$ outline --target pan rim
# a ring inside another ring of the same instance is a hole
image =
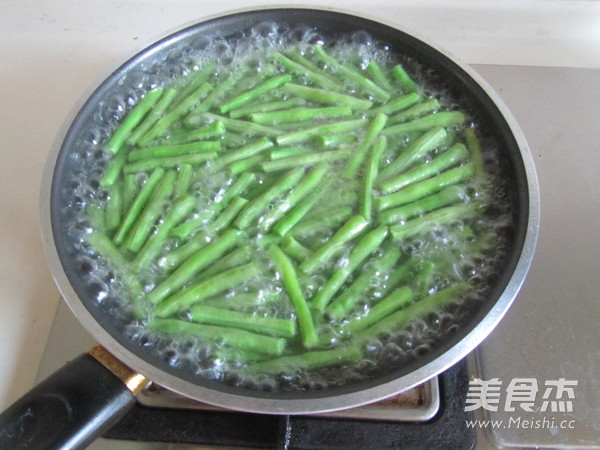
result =
[[[44,171],[40,204],[44,250],[53,276],[61,293],[72,311],[88,332],[118,358],[153,381],[185,396],[225,408],[250,412],[276,414],[301,414],[332,411],[354,407],[380,400],[418,385],[442,372],[466,356],[489,334],[506,313],[524,281],[534,253],[539,227],[540,210],[539,189],[532,156],[523,134],[508,108],[492,88],[470,67],[442,48],[410,30],[382,19],[337,8],[272,6],[245,8],[213,15],[193,21],[191,25],[242,13],[278,10],[313,10],[352,16],[384,25],[412,36],[448,58],[468,75],[485,93],[498,109],[509,128],[519,148],[526,176],[529,205],[525,238],[516,266],[503,292],[492,308],[474,328],[455,345],[433,360],[405,376],[358,391],[316,398],[269,399],[229,393],[191,383],[162,370],[126,348],[110,333],[99,324],[76,293],[63,268],[52,231],[51,212],[52,183],[60,149],[69,129],[79,110],[88,97],[84,96],[66,120],[55,141]],[[160,40],[167,39],[175,33],[171,32]],[[184,25],[178,31],[186,29],[190,25]]]

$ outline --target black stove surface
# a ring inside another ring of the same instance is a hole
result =
[[[471,414],[463,410],[468,386],[467,362],[463,361],[439,376],[441,404],[438,414],[429,421],[421,423],[406,423],[329,418],[314,416],[282,416],[251,414],[225,411],[206,411],[151,408],[138,405],[103,437],[109,439],[186,444],[220,447],[287,449],[378,449],[449,449],[458,450],[475,448],[475,431],[466,427],[465,422],[472,419]]]

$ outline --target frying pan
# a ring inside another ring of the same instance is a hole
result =
[[[523,282],[532,259],[539,226],[539,192],[531,155],[521,131],[510,113],[490,87],[472,70],[433,45],[409,33],[377,21],[345,13],[316,9],[278,8],[244,11],[209,19],[181,30],[153,44],[124,63],[99,85],[77,112],[50,156],[42,188],[41,210],[44,242],[50,267],[63,296],[77,318],[101,345],[72,362],[28,393],[0,416],[0,446],[10,448],[66,448],[84,446],[118,420],[135,402],[135,396],[148,380],[191,398],[234,410],[274,414],[303,414],[344,409],[376,401],[414,387],[450,367],[469,353],[488,335],[505,314]],[[432,84],[444,89],[476,120],[484,137],[496,143],[501,178],[508,188],[514,225],[509,245],[501,259],[499,268],[488,281],[486,299],[474,306],[458,331],[436,343],[428,352],[388,373],[348,385],[301,392],[266,392],[201,379],[184,368],[173,367],[166,360],[135,342],[123,333],[119,317],[114,314],[115,305],[95,301],[76,264],[78,255],[71,242],[69,223],[78,200],[73,195],[72,175],[86,167],[82,162],[82,142],[101,144],[103,137],[93,134],[100,107],[122,93],[133,73],[142,73],[156,63],[181,54],[182,50],[218,36],[234,36],[258,24],[274,22],[285,28],[303,24],[314,27],[330,38],[362,30],[403,59],[426,67]]]

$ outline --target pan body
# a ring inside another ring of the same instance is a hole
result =
[[[499,98],[480,77],[468,67],[435,46],[412,34],[381,22],[345,13],[317,9],[280,8],[245,11],[208,19],[181,30],[153,44],[121,65],[87,98],[68,121],[49,158],[42,188],[41,208],[44,243],[50,267],[63,296],[78,319],[97,340],[118,358],[155,382],[188,397],[230,409],[261,413],[298,414],[330,411],[353,407],[376,401],[414,387],[450,367],[471,352],[492,330],[505,314],[521,287],[532,259],[539,226],[539,193],[532,158],[525,140],[515,120]],[[375,379],[320,391],[294,392],[263,392],[207,381],[173,367],[164,359],[133,342],[122,333],[118,318],[110,314],[111,306],[93,301],[75,265],[77,257],[69,243],[69,223],[73,214],[66,205],[73,205],[71,174],[81,169],[81,142],[94,143],[104,137],[94,135],[99,105],[103,105],[120,94],[134,74],[140,73],[191,46],[199,45],[216,36],[234,36],[249,28],[264,23],[273,23],[288,27],[302,24],[314,27],[332,37],[362,30],[376,40],[387,44],[391,52],[397,52],[427,67],[499,144],[503,174],[512,192],[512,203],[515,226],[501,272],[492,281],[486,301],[479,305],[459,331],[413,363]]]

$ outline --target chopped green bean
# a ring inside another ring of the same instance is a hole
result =
[[[476,214],[480,206],[477,202],[450,206],[438,209],[422,216],[409,221],[403,224],[390,227],[394,240],[403,240],[430,230],[438,226],[448,225],[456,221],[467,220],[471,218]]]
[[[109,198],[106,204],[106,226],[107,230],[112,231],[117,229],[121,223],[122,201],[123,201],[122,194],[122,183],[119,180],[108,189]]]
[[[358,137],[353,134],[338,134],[336,135],[324,135],[314,136],[313,141],[321,148],[335,148],[345,144],[352,144],[358,142]]]
[[[138,218],[146,204],[152,195],[157,185],[158,185],[165,174],[165,170],[159,167],[154,170],[145,184],[135,198],[129,209],[125,215],[121,224],[114,237],[115,244],[120,245],[123,241]]]
[[[198,281],[202,281],[219,273],[250,262],[252,258],[252,249],[247,244],[234,250],[226,255],[204,270],[201,274]]]
[[[370,93],[380,101],[385,102],[390,98],[390,93],[380,87],[372,81],[363,75],[357,70],[341,63],[331,56],[326,53],[321,45],[315,45],[314,50],[315,54],[324,62],[337,71],[340,75],[349,80],[356,85]]]
[[[100,181],[100,185],[107,188],[113,185],[118,178],[126,163],[127,157],[127,152],[125,149],[121,149],[116,155],[109,163]]]
[[[352,216],[353,208],[348,206],[342,206],[333,209],[329,209],[320,214],[299,223],[291,228],[291,235],[294,237],[298,237],[303,238],[312,236],[320,232],[325,231],[338,226],[342,224]],[[278,231],[279,224],[275,227],[275,231]],[[280,234],[283,236],[286,233]]]
[[[206,233],[200,233],[191,239],[184,245],[173,250],[163,257],[158,262],[159,266],[168,271],[170,271],[181,265],[183,262],[203,248],[207,246],[211,241],[210,236]]]
[[[411,107],[389,118],[389,124],[393,124],[417,118],[425,114],[431,113],[439,110],[441,106],[438,100],[433,98],[423,102],[415,104]],[[406,95],[417,95],[413,93]],[[382,109],[385,105],[381,107]]]
[[[381,106],[366,111],[366,114],[370,115],[374,115],[380,113],[384,114],[389,115],[395,112],[401,111],[412,106],[417,104],[420,100],[420,96],[416,93],[412,92],[412,93],[404,95],[400,97],[393,99]],[[394,118],[390,118],[388,122],[391,123]]]
[[[174,191],[174,197],[177,198],[182,197],[188,193],[191,184],[192,178],[192,166],[188,164],[183,164],[179,169],[175,186]]]
[[[172,88],[168,88],[149,112],[143,121],[131,132],[126,141],[130,145],[136,145],[141,137],[143,136],[155,125],[172,103],[178,91]]]
[[[173,192],[176,175],[175,171],[168,171],[157,186],[144,209],[139,216],[123,244],[128,249],[137,253],[142,247],[150,234],[152,227],[160,216],[164,207],[165,202],[170,198]]]
[[[359,265],[377,249],[378,249],[388,234],[388,230],[387,226],[380,226],[365,235],[360,241],[350,255],[346,264],[338,268],[324,285],[312,302],[313,308],[319,312],[323,312],[333,297],[343,285],[351,274],[357,269]]]
[[[233,221],[242,210],[250,202],[242,197],[235,197],[230,203],[223,211],[215,221],[210,225],[210,229],[214,232],[218,232],[230,226]]]
[[[356,215],[349,219],[332,237],[332,238],[320,247],[309,257],[299,267],[301,271],[309,275],[313,273],[322,265],[335,254],[337,250],[347,242],[358,236],[367,226],[369,222],[361,216]]]
[[[378,175],[378,167],[381,157],[387,146],[387,141],[385,137],[379,136],[373,145],[372,150],[367,168],[365,172],[363,185],[362,200],[360,204],[359,211],[364,218],[370,221],[371,220],[373,200],[373,190],[375,181]]]
[[[338,122],[332,122],[314,126],[310,128],[294,131],[278,136],[275,138],[278,145],[291,145],[307,141],[317,136],[330,134],[343,133],[356,130],[366,125],[366,120],[362,119],[354,120]]]
[[[439,173],[451,167],[464,160],[468,156],[468,152],[463,144],[458,143],[445,152],[438,155],[430,161],[424,164],[420,165],[409,171],[403,173],[393,178],[389,178],[380,183],[381,191],[385,194],[389,194],[397,191],[411,184],[421,181]]]
[[[154,319],[148,322],[148,328],[152,330],[164,333],[185,336],[191,336],[200,337],[211,340],[218,340],[229,346],[276,356],[281,354],[285,351],[286,341],[284,338],[278,338],[226,327],[201,324],[175,319]]]
[[[464,113],[457,111],[446,111],[436,113],[404,123],[403,123],[386,128],[382,133],[386,136],[393,136],[414,131],[425,131],[435,127],[446,127],[459,126],[464,124],[465,118]]]
[[[290,338],[296,336],[296,323],[294,320],[274,317],[262,317],[252,313],[247,313],[214,307],[206,305],[197,305],[192,308],[190,315],[193,321],[204,324],[215,325],[247,330],[252,332],[286,338]]]
[[[194,70],[181,78],[190,77],[191,81],[188,83],[182,82],[184,88],[179,90],[177,95],[173,101],[172,107],[176,107],[180,105],[182,101],[183,101],[191,95],[214,75],[217,68],[215,62],[207,62],[198,70]]]
[[[339,90],[339,86],[332,80],[318,72],[312,70],[306,66],[291,59],[277,52],[272,56],[279,62],[290,72],[297,75],[306,77],[312,84],[320,87],[326,89],[337,91]]]
[[[257,166],[265,160],[266,154],[260,153],[256,155],[245,159],[244,159],[231,163],[227,167],[230,172],[235,175],[242,173]]]
[[[205,162],[217,158],[217,152],[205,152],[203,153],[155,158],[144,159],[132,163],[126,164],[123,168],[123,173],[128,174],[147,171],[155,169],[159,167],[166,168],[175,168],[187,164],[191,165],[204,163]]]
[[[276,136],[283,133],[281,131],[275,128],[262,125],[247,121],[238,120],[211,113],[202,113],[186,120],[186,125],[189,126],[194,127],[204,123],[207,121],[219,121],[223,123],[228,131],[253,135],[268,136]]]
[[[272,161],[283,159],[294,156],[298,156],[304,154],[312,152],[312,148],[303,146],[299,146],[297,147],[291,147],[279,148],[270,152],[269,159]]]
[[[207,141],[203,142],[196,142],[180,145],[170,145],[151,147],[131,151],[128,155],[128,162],[134,162],[140,160],[152,158],[174,156],[189,154],[209,152],[219,152],[221,149],[221,143],[218,141]]]
[[[418,87],[405,70],[402,66],[399,64],[392,68],[392,74],[395,80],[399,82],[404,92],[414,92],[418,91]]]
[[[261,95],[264,93],[279,87],[292,80],[292,76],[289,74],[282,74],[265,81],[257,86],[231,99],[223,104],[219,109],[221,113],[227,113],[230,111],[240,107]]]
[[[157,227],[155,233],[150,236],[137,255],[133,263],[132,268],[134,272],[140,272],[144,270],[156,259],[168,236],[171,229],[185,218],[192,210],[195,206],[196,202],[193,197],[187,196],[180,199],[170,208],[163,221]]]
[[[261,168],[266,172],[271,172],[290,169],[290,168],[311,166],[319,163],[339,160],[349,158],[352,154],[352,150],[346,149],[339,150],[335,150],[313,153],[308,153],[281,159],[274,161],[268,161],[261,164]]]
[[[383,197],[379,197],[375,199],[376,206],[380,211],[412,202],[441,190],[445,187],[463,182],[473,176],[474,169],[472,163],[468,163],[462,166],[448,170],[434,177],[428,179],[408,186],[395,193]]]
[[[407,287],[402,287],[396,289],[379,302],[372,306],[368,314],[363,317],[351,319],[345,328],[348,332],[353,333],[363,330],[389,316],[392,312],[405,307],[411,303],[413,299],[413,292]]]
[[[163,94],[163,90],[159,88],[148,92],[147,92],[143,99],[132,109],[114,132],[104,148],[114,154],[118,153],[126,139],[136,126],[138,126],[147,114]]]
[[[322,103],[336,104],[342,106],[347,106],[355,110],[367,110],[372,106],[372,102],[347,95],[316,88],[308,87],[290,83],[287,83],[282,87],[285,92],[305,99]]]
[[[348,161],[343,176],[349,179],[354,178],[358,172],[369,149],[385,126],[388,118],[385,114],[379,113],[370,121],[367,130],[365,137],[352,156]]]
[[[251,263],[235,267],[220,273],[208,279],[189,286],[183,289],[171,296],[161,301],[155,308],[155,313],[157,317],[167,317],[176,313],[181,310],[192,306],[197,303],[254,278],[259,275],[260,271],[254,263]],[[151,302],[153,297],[150,297]]]
[[[250,226],[252,222],[256,220],[267,208],[270,203],[296,185],[300,180],[304,173],[304,168],[298,168],[290,171],[277,180],[275,184],[249,203],[238,216],[234,223],[239,229],[244,229]]]
[[[233,119],[237,119],[255,113],[264,113],[276,111],[284,111],[292,108],[301,107],[306,105],[306,100],[301,98],[288,98],[290,99],[276,101],[267,103],[259,102],[261,103],[251,103],[243,107],[238,108],[228,114]]]
[[[317,344],[318,340],[316,330],[310,310],[302,292],[295,268],[285,253],[274,243],[268,248],[267,252],[273,262],[276,271],[280,273],[285,290],[291,301],[296,311],[302,341],[304,348],[310,348]]]
[[[169,137],[169,142],[172,144],[182,144],[195,142],[216,137],[222,138],[226,132],[226,128],[222,121],[217,120],[202,127],[192,130],[186,130],[174,133]],[[219,149],[215,151],[221,150]]]
[[[135,174],[129,174],[124,176],[123,189],[122,213],[123,215],[127,212],[139,191],[140,187],[137,178]]]
[[[460,202],[464,200],[466,193],[466,189],[464,185],[453,185],[447,187],[436,193],[411,203],[395,208],[386,210],[380,213],[379,220],[383,223],[391,225],[405,221],[413,217],[422,215],[438,208]]]
[[[273,125],[284,123],[327,118],[347,117],[352,115],[352,110],[346,106],[331,106],[329,107],[307,108],[297,108],[280,111],[260,113],[253,113],[249,115],[250,119],[254,122],[262,124]]]
[[[219,170],[230,163],[251,157],[270,148],[274,145],[272,141],[265,137],[264,137],[250,143],[243,147],[236,150],[229,151],[215,160],[213,162],[212,166],[214,170]]]
[[[151,291],[147,296],[152,303],[157,304],[188,282],[203,269],[212,263],[229,250],[234,247],[247,238],[246,232],[237,230],[228,230],[222,236],[218,238],[189,258],[174,272]]]
[[[281,249],[286,253],[292,257],[298,262],[302,262],[311,255],[312,251],[307,248],[290,236],[288,236],[282,240],[281,245]]]
[[[433,278],[435,274],[436,264],[430,261],[427,261],[422,264],[420,268],[417,272],[412,282],[413,288],[414,293],[416,298],[420,298],[428,295],[431,286],[433,282]]]
[[[389,93],[394,90],[382,68],[379,66],[375,60],[371,60],[367,66],[367,73],[375,83],[379,85],[382,89]]]
[[[381,172],[380,176],[381,180],[386,180],[408,169],[417,159],[421,158],[427,153],[442,143],[447,136],[446,132],[443,128],[435,127],[424,134],[413,142],[392,162],[385,167]]]

